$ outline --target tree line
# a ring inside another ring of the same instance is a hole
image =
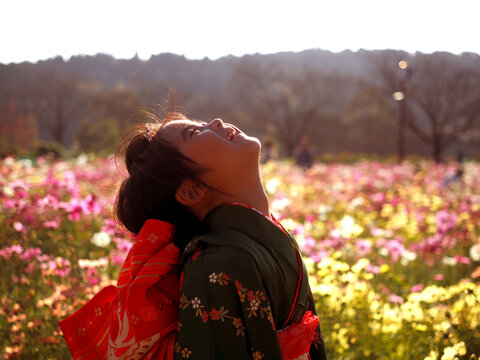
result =
[[[137,58],[121,61],[103,53],[93,56],[75,56],[66,61],[60,57],[38,62],[0,65],[0,148],[30,150],[40,141],[51,141],[87,152],[112,152],[122,135],[132,126],[142,120],[141,110],[155,110],[158,104],[165,105],[168,92],[176,94],[176,100],[191,118],[206,120],[217,117],[233,123],[264,140],[272,142],[281,156],[292,156],[301,138],[307,138],[316,154],[358,153],[383,156],[396,155],[401,158],[409,154],[429,156],[438,161],[459,151],[476,157],[480,151],[480,56],[472,53],[457,55],[442,52],[427,54],[388,50],[332,53],[320,50],[308,50],[298,53],[289,52],[266,55],[229,56],[216,60],[191,60],[172,54],[155,55],[146,61]]]

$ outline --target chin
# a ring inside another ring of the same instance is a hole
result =
[[[254,150],[258,157],[260,155],[261,147],[261,143],[258,138],[254,137],[249,137],[249,142],[253,152]]]

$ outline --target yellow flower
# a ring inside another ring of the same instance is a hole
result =
[[[438,358],[438,353],[432,350],[429,354],[424,360],[437,360]]]
[[[444,349],[444,352],[441,358],[441,360],[454,360],[455,357],[457,353],[453,347],[448,347]]]
[[[380,268],[380,273],[383,273],[387,272],[390,268],[388,264],[383,264]]]
[[[389,217],[393,214],[394,210],[393,206],[391,204],[387,203],[388,204],[384,204],[381,211],[381,216],[384,217]]]
[[[351,270],[355,273],[359,273],[362,270],[367,266],[368,266],[370,262],[369,261],[368,259],[362,258],[356,264],[352,266]]]
[[[461,341],[461,342],[454,345],[454,349],[455,349],[457,355],[464,356],[466,353],[466,346],[464,341]]]

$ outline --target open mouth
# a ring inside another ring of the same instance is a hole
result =
[[[229,128],[227,134],[227,140],[231,141],[237,136],[238,132],[234,129],[233,128]]]

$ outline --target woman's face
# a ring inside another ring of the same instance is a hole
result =
[[[258,161],[260,150],[260,143],[258,139],[248,136],[231,124],[225,123],[220,119],[215,119],[207,123],[188,120],[178,120],[167,123],[161,130],[160,136],[176,145],[180,152],[202,167],[208,170],[201,180],[219,190],[226,190],[230,184],[235,184],[241,177],[242,172],[258,168]]]

